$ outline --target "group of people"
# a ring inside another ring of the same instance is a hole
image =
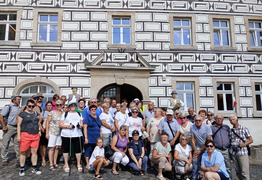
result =
[[[144,176],[149,166],[157,171],[157,178],[161,180],[166,179],[163,172],[173,172],[177,179],[205,179],[226,180],[231,178],[231,157],[234,163],[238,179],[250,179],[249,170],[248,146],[254,141],[248,129],[240,125],[235,115],[229,116],[229,120],[233,127],[223,124],[224,117],[219,113],[214,117],[214,113],[200,110],[196,116],[193,108],[188,108],[188,114],[184,113],[177,109],[155,108],[153,102],[149,102],[147,110],[139,99],[134,99],[128,106],[127,102],[119,103],[106,97],[100,104],[92,97],[87,104],[85,99],[68,99],[64,96],[54,95],[53,100],[43,103],[43,95],[34,95],[24,106],[20,107],[21,96],[11,96],[12,103],[4,107],[0,114],[0,121],[4,133],[1,154],[2,161],[4,166],[8,165],[8,149],[10,140],[14,139],[14,146],[18,163],[20,167],[19,175],[24,177],[26,160],[30,158],[32,165],[32,173],[41,174],[37,164],[39,150],[42,166],[47,166],[46,155],[48,150],[49,171],[55,171],[60,168],[58,156],[61,150],[64,163],[63,168],[65,172],[70,172],[69,159],[75,158],[78,172],[82,172],[84,168],[95,171],[95,178],[102,179],[100,170],[112,163],[111,174],[118,175],[123,166],[128,166],[133,174]],[[85,158],[86,167],[80,162],[83,154]]]

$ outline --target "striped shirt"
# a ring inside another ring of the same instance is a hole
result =
[[[245,142],[246,142],[251,135],[249,129],[240,125],[239,124],[238,128],[234,128],[233,127],[230,132],[229,134],[231,142],[231,147],[230,145],[229,151],[231,155],[237,155],[239,156],[248,154],[248,152],[247,147],[239,147],[239,143],[242,142],[244,143]],[[232,132],[232,129],[233,129],[235,133],[239,135],[239,136],[245,141],[243,142],[243,141]],[[233,151],[232,145],[233,146],[238,147],[237,150],[237,152]]]
[[[196,146],[197,150],[201,149],[202,147],[205,143],[207,139],[207,136],[212,135],[212,131],[210,126],[206,124],[202,124],[200,128],[198,128],[195,124],[193,125],[192,125],[190,129],[190,135],[192,140],[192,136],[194,136],[196,141]]]

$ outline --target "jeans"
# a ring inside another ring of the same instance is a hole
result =
[[[199,163],[201,163],[202,153],[196,158],[193,158],[192,164],[193,164],[192,176],[191,180],[197,180],[198,178],[199,173],[201,164]]]
[[[142,171],[146,171],[147,169],[148,156],[144,156],[142,160],[142,164],[141,169]],[[140,171],[138,168],[136,163],[135,162],[131,162],[127,165],[130,167],[134,170],[135,174],[138,175]]]
[[[107,134],[102,134],[103,141],[103,145],[106,146],[110,145],[112,141],[112,133],[105,133]]]

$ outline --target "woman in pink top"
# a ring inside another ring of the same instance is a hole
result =
[[[57,109],[56,106],[55,102],[58,100],[59,100],[59,95],[57,94],[56,93],[53,97],[53,101],[52,102],[53,106],[53,110],[56,110]]]

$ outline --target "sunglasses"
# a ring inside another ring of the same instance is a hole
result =
[[[137,111],[133,111],[135,112],[131,112],[134,113],[139,113]]]
[[[179,113],[176,113],[177,116]]]
[[[203,120],[195,120],[195,122],[199,122]]]
[[[33,100],[39,100],[39,98],[33,98]]]
[[[34,108],[36,106],[32,105],[28,105],[28,108]]]
[[[180,117],[180,119],[186,119],[186,117]]]
[[[209,116],[214,116],[212,115],[206,115]]]
[[[76,107],[78,105],[74,104],[69,105],[72,107]]]
[[[206,148],[213,148],[215,146],[211,145],[207,145]]]
[[[60,107],[58,106],[62,107],[64,105],[62,104],[56,104],[57,107]]]

